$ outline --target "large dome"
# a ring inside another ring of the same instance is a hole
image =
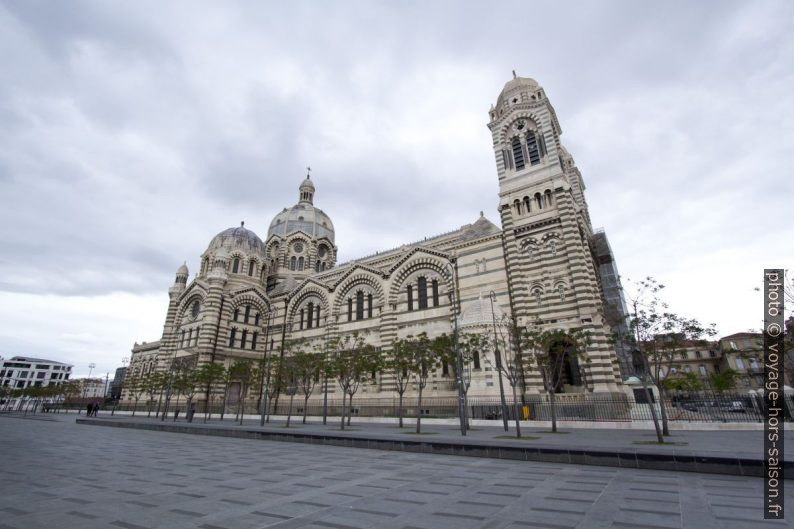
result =
[[[291,234],[302,231],[314,239],[327,238],[334,245],[335,234],[333,225],[329,216],[323,211],[313,205],[313,195],[316,187],[308,176],[299,187],[299,202],[290,208],[286,208],[275,216],[269,227],[268,238],[275,235],[283,238]]]
[[[222,248],[231,253],[235,250],[239,250],[246,254],[254,254],[265,255],[265,248],[263,243],[259,237],[252,231],[245,228],[242,222],[241,226],[227,229],[216,235],[211,241],[206,252],[216,252]]]

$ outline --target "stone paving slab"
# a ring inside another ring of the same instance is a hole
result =
[[[0,528],[117,529],[258,529],[262,528],[329,529],[487,529],[757,529],[794,527],[791,521],[769,522],[762,519],[762,480],[748,477],[461,457],[219,437],[175,435],[170,433],[117,428],[89,428],[75,424],[73,418],[51,422],[0,418]],[[790,487],[785,499],[791,507],[794,491]]]
[[[479,426],[462,438],[459,429],[447,425],[431,424],[423,425],[423,434],[415,435],[413,427],[400,429],[393,425],[375,424],[359,424],[342,431],[337,422],[298,424],[287,429],[282,422],[260,426],[258,421],[244,421],[242,425],[231,420],[203,422],[200,418],[191,423],[169,419],[162,421],[152,418],[101,415],[97,418],[77,418],[80,424],[122,427],[207,435],[260,439],[399,451],[544,462],[661,470],[669,470],[751,476],[760,476],[762,472],[762,431],[681,431],[668,438],[675,444],[667,445],[646,444],[655,440],[655,434],[642,431],[582,430],[565,430],[557,434],[538,429],[522,429],[523,438],[519,440],[506,434],[501,428]],[[785,466],[786,478],[794,478],[794,446],[790,446]]]

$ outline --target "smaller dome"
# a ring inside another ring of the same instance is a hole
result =
[[[186,267],[186,262],[182,262],[184,263],[179,267],[177,271],[177,275],[189,275],[189,271],[187,265]]]
[[[265,248],[263,243],[259,237],[252,231],[245,228],[243,223],[238,227],[230,228],[219,233],[211,241],[206,252],[210,252],[214,251],[219,256],[222,248],[227,257],[233,251],[238,250],[248,254],[253,253],[265,256]]]
[[[307,175],[306,179],[299,185],[301,189],[305,188],[309,189],[314,192],[315,188],[315,187],[309,176]]]
[[[497,99],[496,108],[500,107],[506,101],[514,99],[521,102],[521,92],[526,92],[530,95],[540,89],[540,85],[534,79],[516,76],[514,71],[514,77],[505,84]]]
[[[477,300],[469,302],[464,307],[459,322],[461,327],[481,325],[493,325],[494,317],[497,325],[501,325],[501,321],[504,315],[504,313],[496,302],[493,305],[493,313],[490,297],[483,298],[482,291]]]

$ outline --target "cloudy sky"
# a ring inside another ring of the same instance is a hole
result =
[[[297,186],[310,164],[317,187],[315,202],[334,219],[341,261],[449,230],[476,219],[480,210],[497,223],[497,182],[486,113],[513,70],[541,82],[556,109],[566,145],[582,170],[594,227],[605,227],[624,278],[655,277],[667,285],[666,297],[675,311],[717,324],[722,335],[760,327],[762,268],[794,266],[790,210],[794,193],[794,5],[790,2],[471,2],[280,2],[0,2],[0,356],[32,355],[72,362],[77,375],[112,372],[136,341],[159,340],[174,272],[184,260],[195,273],[199,256],[215,233],[244,221],[263,238],[273,214],[297,201]]]

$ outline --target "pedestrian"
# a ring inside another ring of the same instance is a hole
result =
[[[89,402],[87,405],[87,412],[86,416],[89,417],[92,415],[93,409],[93,404]]]
[[[93,411],[92,415],[95,417],[96,417],[99,409],[99,404],[95,402],[93,405]]]

